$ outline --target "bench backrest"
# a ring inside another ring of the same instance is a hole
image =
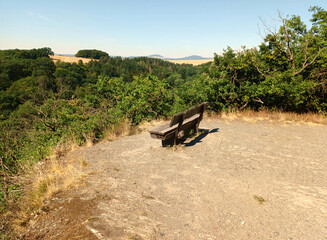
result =
[[[181,113],[174,115],[171,121],[169,126],[171,127],[172,126],[179,123],[179,128],[182,123],[183,123],[184,119],[190,118],[196,114],[200,114],[200,116],[199,118],[201,122],[203,116],[203,112],[206,110],[208,103],[206,102],[203,103],[201,103],[201,104],[191,108]]]
[[[208,102],[205,102],[193,107],[185,111],[185,119],[189,118],[195,115],[196,114],[200,114],[200,122],[202,119],[203,113],[206,109],[208,104],[206,103]]]
[[[185,112],[183,112],[175,115],[174,115],[171,121],[169,126],[171,127],[172,126],[179,123],[180,126],[185,118]]]

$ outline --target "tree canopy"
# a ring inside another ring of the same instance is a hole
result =
[[[74,55],[77,57],[89,58],[94,59],[100,59],[102,57],[109,57],[109,54],[105,52],[99,50],[93,49],[86,49],[84,50],[80,50]]]

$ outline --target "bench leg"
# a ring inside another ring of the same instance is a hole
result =
[[[164,147],[176,145],[178,136],[178,132],[176,131],[174,135],[169,138],[165,140],[162,140],[162,146]]]
[[[171,137],[171,138],[164,140],[162,140],[162,147],[166,147],[173,146],[176,142],[174,137]]]

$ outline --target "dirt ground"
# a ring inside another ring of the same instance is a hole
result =
[[[303,125],[263,122],[255,123],[236,120],[231,121],[210,118],[203,121],[200,126],[203,134],[174,148],[162,148],[160,140],[152,139],[147,132],[109,142],[103,142],[91,147],[86,147],[71,153],[72,156],[84,157],[88,165],[85,170],[87,176],[85,185],[70,192],[60,193],[46,204],[41,214],[33,218],[23,239],[188,239],[327,239],[327,126],[301,124]]]

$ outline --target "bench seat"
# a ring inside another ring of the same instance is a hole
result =
[[[174,133],[177,129],[179,124],[176,124],[170,127],[169,124],[164,124],[154,129],[150,130],[151,137],[159,139],[164,139],[167,137],[164,137],[170,135],[170,133]]]

